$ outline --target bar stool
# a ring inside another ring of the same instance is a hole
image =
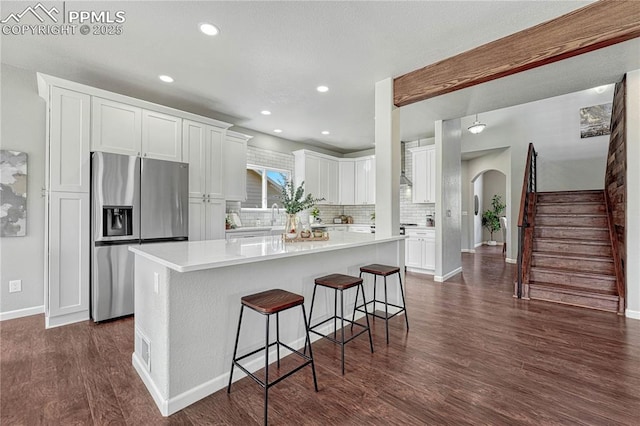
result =
[[[239,319],[228,387],[226,392],[230,393],[234,368],[236,366],[264,388],[264,424],[267,425],[268,413],[268,389],[306,366],[311,364],[315,390],[318,391],[315,367],[312,353],[304,304],[304,297],[281,289],[274,289],[242,297]],[[245,306],[265,316],[266,326],[265,346],[237,358],[238,344],[242,321],[243,313]],[[281,342],[279,334],[279,312],[301,305],[304,322],[306,338],[305,343],[305,353],[300,352]],[[269,382],[269,347],[276,345],[277,357],[277,367],[280,368],[280,346],[303,358],[305,362],[274,381]],[[263,381],[243,367],[239,362],[244,359],[261,351],[265,350],[265,373]],[[269,322],[271,314],[276,314],[276,341],[269,344]],[[309,356],[305,355],[307,343],[309,347]]]
[[[360,268],[360,277],[362,278],[363,273],[374,274],[374,291],[373,300],[372,300],[361,305],[356,306],[354,310],[354,318],[355,316],[355,311],[358,311],[367,313],[366,305],[373,303],[373,311],[368,314],[385,320],[386,332],[386,341],[389,345],[389,335],[388,320],[404,311],[405,315],[405,320],[408,332],[409,328],[408,318],[406,310],[406,305],[399,267],[376,264],[371,264]],[[399,283],[403,306],[396,305],[388,302],[387,291],[387,276],[396,274],[397,272]],[[384,301],[380,301],[376,299],[377,276],[384,276]],[[383,303],[385,307],[385,316],[376,314],[376,303]],[[389,305],[400,310],[389,316],[388,309]]]
[[[373,346],[371,333],[369,324],[368,315],[365,315],[367,326],[355,322],[355,317],[351,320],[345,319],[344,312],[344,300],[343,291],[355,287],[359,288],[356,294],[356,303],[360,288],[362,288],[363,298],[365,302],[363,282],[362,278],[340,274],[331,274],[314,280],[314,289],[313,293],[309,319],[309,331],[329,340],[341,346],[341,359],[342,375],[344,375],[344,348],[345,344],[362,334],[368,331],[371,351],[373,354]],[[312,326],[312,317],[315,300],[316,292],[318,286],[326,287],[334,290],[334,316],[329,318]],[[325,335],[315,330],[314,329],[332,320],[334,321],[334,327],[333,338],[329,335]],[[363,328],[358,333],[345,340],[344,331],[344,321],[351,323],[351,328],[355,325]],[[337,328],[336,327],[338,317],[341,322],[341,340],[336,339]],[[341,316],[337,317],[337,294],[340,290]]]

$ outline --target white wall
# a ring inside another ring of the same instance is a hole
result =
[[[626,246],[627,254],[626,263],[627,301],[626,316],[640,319],[640,261],[640,211],[640,100],[640,69],[627,74],[627,93],[626,115],[627,137],[626,143],[627,155],[627,199],[626,222]]]
[[[27,225],[25,237],[0,238],[0,256],[1,260],[0,283],[0,312],[3,318],[9,318],[15,311],[44,306],[44,230],[45,204],[41,194],[45,176],[45,101],[38,96],[35,73],[2,64],[0,77],[1,93],[1,148],[26,152],[28,156],[27,205]],[[9,280],[22,280],[22,292],[9,293]]]
[[[483,178],[484,174],[480,174],[472,183],[473,187],[473,197],[478,196],[478,215],[475,214],[475,199],[471,200],[472,205],[472,209],[474,213],[472,226],[473,240],[474,245],[469,248],[473,249],[478,245],[482,244],[483,240],[482,227],[482,206],[484,205],[483,190]]]
[[[461,156],[460,147],[461,140],[460,119],[443,121],[436,121],[435,126],[436,155],[436,265],[434,281],[444,281],[461,270],[461,180]]]

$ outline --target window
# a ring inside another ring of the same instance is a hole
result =
[[[283,207],[280,198],[285,181],[290,179],[290,171],[253,165],[247,165],[246,174],[246,184],[247,200],[241,203],[241,208],[246,209],[268,209],[275,203],[279,208]]]

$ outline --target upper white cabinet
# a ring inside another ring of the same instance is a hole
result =
[[[92,104],[92,150],[171,161],[182,161],[182,145],[181,118],[175,117],[165,114],[98,97],[93,97]]]
[[[189,197],[224,198],[223,165],[224,156],[223,151],[223,129],[201,123],[184,120],[183,125],[183,151],[182,156],[184,161],[189,163]]]
[[[137,107],[132,106],[97,97],[93,97],[92,102],[92,150],[133,156],[137,156],[141,155],[142,119],[142,109]]]
[[[251,137],[237,132],[227,131],[223,148],[224,156],[223,166],[224,190],[225,199],[233,201],[243,201],[247,200],[246,185],[247,149],[247,142]]]
[[[142,110],[142,143],[141,145],[143,157],[169,161],[182,161],[182,119],[177,117],[152,111]]]
[[[436,158],[435,145],[415,148],[410,149],[413,165],[413,178],[412,199],[413,203],[435,203],[436,191]]]
[[[195,241],[217,239],[225,239],[225,211],[226,205],[225,200],[221,199],[193,198],[189,198],[189,241]]]
[[[355,205],[355,159],[339,159],[339,204],[344,205]]]
[[[315,198],[324,198],[319,204],[337,204],[339,201],[338,177],[339,169],[338,160],[332,157],[306,150],[293,151],[295,159],[295,180],[297,185],[304,181],[305,194],[310,194]]]
[[[50,177],[48,187],[50,191],[75,192],[89,192],[90,170],[90,132],[91,114],[90,105],[91,97],[85,94],[57,87],[51,87],[50,99],[49,168]]]
[[[374,155],[369,157],[364,157],[356,159],[355,164],[355,205],[370,204],[375,204],[375,159]]]

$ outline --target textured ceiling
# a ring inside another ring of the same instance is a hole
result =
[[[72,10],[125,10],[126,18],[121,35],[28,36],[2,36],[2,63],[41,72],[220,119],[254,130],[272,134],[275,128],[283,128],[282,138],[345,152],[371,148],[374,140],[374,83],[385,78],[397,76],[566,13],[589,3],[582,1],[545,1],[479,2],[437,1],[249,2],[172,1],[136,2],[42,2]],[[634,41],[603,50],[613,52],[604,63],[597,52],[541,68],[402,108],[401,113],[402,139],[407,140],[433,135],[433,120],[458,117],[612,82],[628,69],[638,69],[638,44]],[[205,20],[217,25],[222,32],[216,37],[206,37],[198,31],[197,24]],[[30,2],[3,2],[1,16],[20,11]],[[170,74],[176,81],[168,86],[156,78],[160,74]],[[329,86],[329,93],[321,94],[314,89],[321,84]],[[271,111],[271,116],[260,115],[265,108]],[[332,132],[328,137],[320,134],[324,129]],[[596,61],[593,65],[585,68],[585,61]]]

